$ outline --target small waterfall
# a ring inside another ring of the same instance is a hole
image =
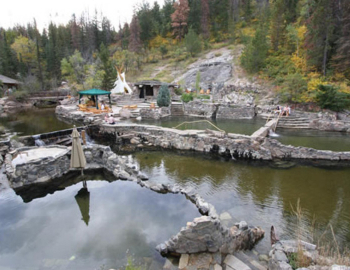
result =
[[[271,130],[269,130],[269,137],[278,137],[281,135],[279,135],[273,131]]]
[[[86,133],[85,132],[86,144],[87,145],[93,145],[95,143],[93,139],[91,139],[91,137]]]
[[[40,139],[40,135],[34,135],[33,137],[35,141],[35,146],[44,146],[46,145],[45,142]]]

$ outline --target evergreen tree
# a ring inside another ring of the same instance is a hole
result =
[[[309,66],[313,66],[325,76],[328,64],[331,58],[332,48],[334,44],[336,38],[334,34],[335,24],[335,19],[333,15],[334,7],[334,0],[320,0],[313,4],[310,8],[311,15],[306,25],[308,30],[306,40],[306,45],[307,49],[308,59]]]
[[[42,68],[41,51],[40,40],[41,40],[39,31],[37,29],[36,21],[34,18],[34,27],[35,35],[34,39],[35,39],[36,50],[37,68],[37,76],[39,81],[41,85],[41,90],[44,90],[44,81]]]
[[[127,49],[129,45],[130,32],[129,25],[128,23],[125,23],[123,28],[122,30],[122,34],[121,45],[122,49]]]
[[[159,107],[168,107],[170,104],[171,99],[170,98],[170,92],[167,84],[162,84],[158,93],[157,99],[157,103]]]
[[[174,0],[165,0],[164,3],[163,7],[161,10],[161,33],[164,38],[167,34],[167,33],[171,32],[172,27],[171,24],[171,14],[175,13],[174,12]]]
[[[143,3],[139,8],[137,12],[137,14],[141,31],[140,32],[140,38],[146,47],[147,46],[148,46],[149,41],[155,36],[155,34],[153,30],[153,26],[154,22],[153,23],[152,13],[148,3],[144,2]]]
[[[344,74],[348,80],[350,77],[350,1],[343,1],[341,6],[343,11],[341,21],[341,29],[340,36],[336,43],[337,48],[336,50],[336,54],[334,58],[334,66],[336,70]]]
[[[284,34],[285,28],[285,17],[284,8],[285,8],[284,4],[285,0],[275,0],[272,7],[271,26],[271,41],[274,51],[278,51],[280,44],[283,43]]]
[[[189,55],[193,56],[201,51],[201,42],[198,36],[192,28],[191,27],[188,33],[185,37],[185,44],[187,51],[191,54]]]
[[[201,6],[201,0],[188,0],[189,6],[188,25],[188,27],[193,29],[196,32],[194,33],[200,34],[201,32],[201,13],[202,15]]]
[[[7,35],[5,30],[0,29],[0,74],[2,74],[9,77],[15,78],[18,71],[18,64],[15,53],[11,48],[9,44],[7,39]]]
[[[99,54],[103,67],[104,72],[102,84],[102,88],[109,91],[113,89],[115,86],[116,77],[117,77],[116,71],[111,61],[110,60],[108,48],[107,49],[103,43],[100,46],[100,54]]]
[[[244,68],[248,71],[254,73],[252,72],[257,72],[261,70],[265,67],[268,51],[267,34],[267,28],[265,25],[261,25],[256,31],[255,35],[251,42],[247,45],[242,54],[241,59],[241,63]]]

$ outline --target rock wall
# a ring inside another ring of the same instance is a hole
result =
[[[140,109],[140,114],[142,118],[149,119],[159,119],[163,117],[171,115],[170,114],[170,108],[168,107],[163,107],[155,109],[148,108],[144,108]]]
[[[172,253],[173,254],[190,254],[202,252],[212,252],[210,253],[220,252],[224,254],[231,254],[238,250],[252,248],[257,241],[263,237],[264,231],[260,228],[249,228],[245,222],[242,222],[229,229],[221,224],[219,219],[208,216],[203,216],[201,217],[195,218],[193,222],[188,222],[187,226],[181,229],[177,235],[172,237],[165,243],[157,246],[157,250],[162,254]]]
[[[254,106],[229,105],[231,104],[223,105],[221,104],[218,108],[218,110],[216,116],[217,119],[251,119],[255,117],[255,110]]]
[[[252,119],[255,115],[255,110],[254,106],[240,105],[231,105],[227,103],[223,104],[214,103],[198,101],[191,101],[193,102],[184,103],[184,109],[185,115],[203,117],[207,118],[226,119]]]
[[[66,147],[53,146],[49,148],[60,148],[65,150],[56,157],[46,157],[38,159],[33,160],[27,163],[19,164],[13,167],[12,163],[13,155],[17,155],[19,153],[25,153],[26,150],[31,150],[35,148],[31,147],[25,147],[17,149],[15,153],[11,154],[6,154],[5,159],[5,163],[6,173],[11,184],[13,188],[34,183],[42,182],[47,181],[53,178],[60,177],[69,170],[70,161],[67,155],[69,151]]]
[[[208,118],[212,118],[216,111],[218,106],[218,104],[210,103],[209,100],[206,102],[199,101],[195,100],[197,101],[193,101],[186,103],[184,103],[184,111],[185,115],[191,116],[195,116]]]

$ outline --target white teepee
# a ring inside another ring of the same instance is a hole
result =
[[[116,94],[120,93],[133,94],[133,92],[132,90],[126,82],[125,77],[125,72],[121,73],[119,72],[121,71],[117,70],[118,78],[116,81],[115,86],[111,91],[111,94]]]

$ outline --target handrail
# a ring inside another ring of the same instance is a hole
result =
[[[187,121],[183,122],[175,127],[172,128],[176,129],[180,126],[184,124],[189,124],[202,122],[206,122],[208,123],[217,129],[218,131],[223,132],[225,133],[226,131],[219,128],[209,121],[207,120],[200,120],[196,121]]]
[[[283,115],[283,111],[281,111],[278,115],[274,130],[273,130],[275,133],[278,124],[279,118],[280,120],[281,115]]]
[[[268,123],[272,114],[274,114],[273,110],[269,115],[267,119],[266,123]]]

